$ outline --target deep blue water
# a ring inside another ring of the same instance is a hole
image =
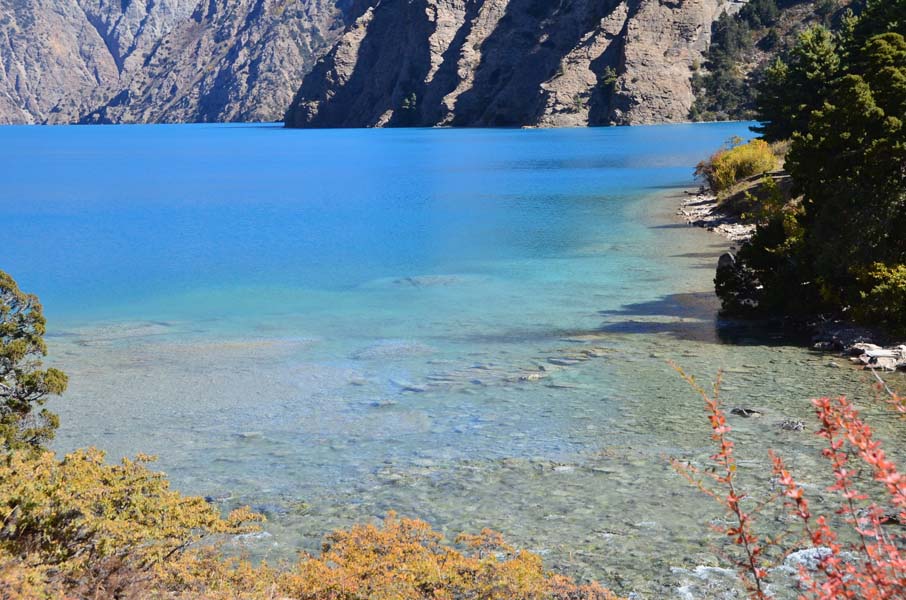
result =
[[[231,125],[76,127],[7,127],[0,130],[0,161],[5,171],[0,196],[6,226],[30,243],[6,246],[2,266],[44,299],[50,317],[70,318],[131,316],[128,304],[199,288],[270,285],[309,289],[344,289],[383,277],[456,272],[478,263],[566,257],[609,235],[632,231],[622,208],[627,200],[666,186],[688,184],[693,164],[732,135],[747,135],[746,124],[719,124],[595,129],[518,131],[444,130],[287,131],[275,126]],[[141,317],[170,318],[173,307],[143,305]]]

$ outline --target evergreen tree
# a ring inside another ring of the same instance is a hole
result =
[[[807,128],[811,113],[821,105],[831,83],[840,70],[840,60],[833,35],[823,26],[813,26],[801,34],[787,61],[777,60],[766,70],[764,79],[758,90],[757,103],[757,118],[764,124],[754,129],[770,142],[790,138],[795,131],[804,132]]]
[[[36,296],[22,292],[11,276],[0,270],[0,449],[6,451],[23,448],[38,448],[52,438],[58,425],[58,417],[46,409],[36,410],[46,402],[48,396],[63,394],[67,385],[67,376],[55,368],[43,369],[41,359],[47,352],[44,336],[46,323],[41,305]]]

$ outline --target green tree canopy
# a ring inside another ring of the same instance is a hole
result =
[[[869,38],[879,34],[891,32],[906,35],[906,0],[866,0],[865,5],[858,19],[851,27],[852,32],[849,36],[848,42],[853,48],[858,49],[864,47]]]
[[[853,71],[836,82],[821,108],[812,115],[807,134],[795,138],[787,164],[804,197],[802,224],[805,228],[807,249],[832,298],[854,302],[857,298],[847,297],[845,290],[850,289],[857,272],[876,262],[891,264],[906,263],[906,110],[906,39],[896,32],[873,36],[859,51]]]
[[[715,284],[726,310],[792,313],[817,310],[848,311],[859,318],[906,332],[906,0],[869,0],[859,18],[850,18],[837,36],[818,26],[804,32],[786,60],[775,63],[759,98],[760,114],[765,121],[761,131],[766,139],[793,139],[785,165],[793,181],[794,202],[764,219],[750,243],[742,248],[735,266],[719,273]]]
[[[754,129],[769,141],[773,141],[790,138],[795,131],[806,131],[811,113],[821,106],[828,88],[840,69],[840,60],[833,34],[822,26],[813,26],[801,34],[787,61],[778,59],[766,70],[763,82],[759,87],[757,99],[757,115],[763,125]]]
[[[58,424],[57,416],[42,407],[50,395],[61,395],[67,387],[67,377],[62,371],[52,368],[42,369],[42,359],[48,351],[44,339],[46,321],[39,301],[36,296],[22,292],[10,275],[0,270],[0,445],[5,451],[22,448],[37,448],[51,439]]]

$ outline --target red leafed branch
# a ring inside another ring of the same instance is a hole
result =
[[[829,489],[839,500],[838,519],[814,514],[802,488],[779,455],[770,450],[774,479],[790,512],[803,526],[806,540],[818,551],[817,569],[810,572],[804,567],[799,570],[804,599],[825,600],[906,600],[906,535],[889,527],[890,521],[906,525],[906,476],[901,475],[857,410],[846,398],[813,400],[819,427],[817,434],[827,442],[822,454],[829,462],[834,479]],[[779,549],[785,556],[798,548],[782,548],[778,539],[760,542],[754,530],[753,510],[748,512],[742,507],[748,496],[740,491],[736,481],[737,467],[734,442],[729,438],[731,430],[720,404],[720,375],[710,393],[697,384],[693,378],[677,368],[681,375],[704,400],[712,439],[717,449],[711,457],[711,469],[702,469],[673,458],[674,469],[724,506],[732,517],[733,524],[719,529],[728,536],[741,551],[742,558],[735,561],[752,599],[765,600],[769,574],[763,556],[766,548]],[[892,406],[906,414],[906,403],[892,393]],[[879,498],[874,498],[863,490],[870,490]]]

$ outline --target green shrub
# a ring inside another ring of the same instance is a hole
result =
[[[885,325],[899,332],[906,332],[906,264],[900,264],[891,266],[876,262],[873,266],[860,275],[859,280],[863,287],[860,294],[861,299],[855,309],[860,318],[866,321]]]
[[[728,148],[719,151],[697,166],[696,175],[705,178],[712,190],[719,193],[728,189],[742,179],[767,172],[775,169],[777,165],[777,159],[768,143],[763,140],[757,139],[746,144]]]

